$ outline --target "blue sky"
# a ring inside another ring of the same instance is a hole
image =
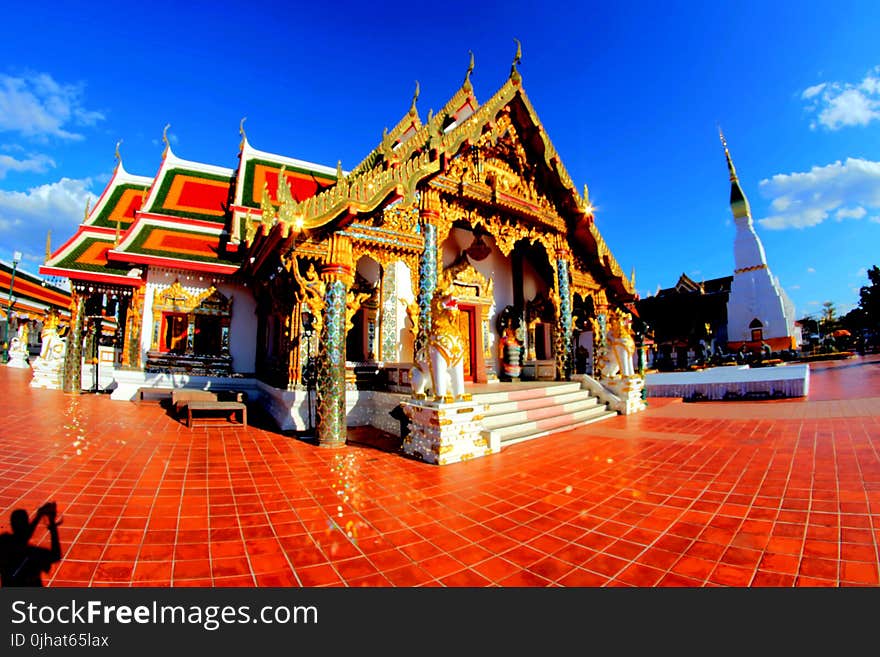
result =
[[[127,171],[152,177],[160,164],[163,126],[170,124],[172,148],[179,157],[229,167],[237,164],[240,119],[255,148],[328,165],[354,167],[409,108],[416,79],[420,84],[420,115],[439,108],[460,87],[472,50],[476,64],[472,79],[479,100],[491,96],[506,80],[518,38],[524,51],[520,69],[525,89],[577,186],[588,184],[598,226],[625,272],[634,268],[642,297],[674,284],[682,272],[698,280],[732,274],[734,229],[728,204],[729,184],[717,126],[723,128],[772,270],[794,301],[798,317],[819,311],[826,300],[843,312],[856,304],[869,267],[880,262],[880,2],[797,2],[541,3],[513,1],[439,6],[433,3],[165,3],[27,3],[8,11],[0,53],[0,258],[9,261],[14,249],[25,253],[23,268],[35,272],[43,260],[47,230],[51,228],[53,249],[75,232],[88,197],[97,198],[112,171],[117,140]]]

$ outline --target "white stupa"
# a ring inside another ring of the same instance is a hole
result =
[[[731,183],[730,204],[736,227],[734,246],[735,268],[727,308],[727,327],[728,349],[737,350],[745,344],[750,348],[756,350],[766,343],[774,351],[797,348],[797,332],[794,306],[769,268],[763,246],[755,231],[748,202],[741,188],[722,132],[721,138],[729,170]]]

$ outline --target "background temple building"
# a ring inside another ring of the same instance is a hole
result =
[[[15,336],[21,336],[23,342],[30,357],[40,353],[40,336],[44,319],[54,311],[62,322],[69,323],[70,292],[56,283],[37,276],[23,268],[18,261],[11,263],[0,260],[0,342],[3,350],[0,356],[5,363],[8,358],[8,344]]]
[[[687,351],[698,354],[706,348],[734,352],[744,349],[753,352],[769,348],[773,353],[799,348],[800,328],[796,325],[794,306],[777,279],[770,271],[763,246],[755,231],[748,202],[742,190],[725,139],[721,135],[731,183],[730,204],[735,223],[734,255],[735,267],[733,275],[696,282],[683,273],[675,287],[659,290],[656,295],[636,301],[639,315],[649,326],[657,347],[658,359],[670,366],[687,366]]]
[[[522,87],[516,59],[507,82],[483,104],[477,101],[470,79],[473,61],[461,87],[443,107],[423,120],[417,110],[418,87],[409,110],[350,172],[255,149],[247,139],[242,121],[237,165],[229,168],[184,160],[172,152],[167,137],[159,171],[151,177],[128,174],[119,158],[113,177],[74,235],[46,261],[41,272],[70,278],[74,298],[63,388],[76,393],[85,318],[110,307],[119,323],[118,362],[105,376],[115,399],[131,399],[139,386],[210,377],[252,378],[260,399],[281,429],[304,429],[313,423],[308,408],[315,392],[317,438],[324,444],[344,442],[346,424],[394,422],[387,413],[410,388],[410,369],[430,330],[432,296],[441,279],[451,281],[460,305],[460,330],[466,338],[465,378],[475,384],[505,380],[505,353],[520,353],[522,379],[565,380],[573,374],[575,346],[615,309],[633,309],[634,291],[596,227],[586,188],[582,196],[569,176]],[[514,340],[522,350],[505,349]]]

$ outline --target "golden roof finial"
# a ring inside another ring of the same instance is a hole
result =
[[[337,182],[341,182],[343,181],[345,177],[343,171],[341,160],[338,160],[337,167],[337,173],[336,171],[337,178]]]
[[[163,132],[162,140],[165,145],[165,148],[163,152],[163,158],[170,149],[170,144],[168,136],[168,131],[170,128],[170,123],[165,125]]]
[[[243,117],[240,122],[240,126],[239,131],[242,138],[240,144],[240,150],[242,150],[245,144],[247,139],[246,134],[244,128],[244,124],[247,117]]]
[[[520,78],[520,76],[517,69],[517,65],[521,62],[522,56],[522,50],[520,41],[516,38],[513,38],[517,45],[516,53],[512,63],[511,70],[511,78],[518,79]]]
[[[410,109],[410,113],[416,113],[416,104],[420,94],[420,87],[419,82],[417,79],[415,82],[415,88]]]
[[[86,202],[83,221],[89,220],[88,219],[90,211],[90,205],[91,197],[87,197]]]
[[[124,141],[120,138],[117,142],[115,148],[115,159],[117,160],[117,164],[121,165],[120,145]]]
[[[470,76],[474,69],[474,56],[473,52],[469,49],[469,57],[470,55],[469,65],[467,69],[465,78],[462,86],[469,89],[471,87]]]
[[[50,258],[51,254],[51,229],[47,230],[46,245],[45,259],[44,264],[48,262]]]

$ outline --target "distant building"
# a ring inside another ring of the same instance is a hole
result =
[[[60,320],[66,324],[69,320],[70,292],[64,288],[22,269],[20,264],[0,261],[0,346],[2,350],[0,357],[5,358],[7,345],[10,340],[20,332],[26,340],[29,352],[33,355],[40,353],[40,336],[43,320],[53,311],[58,314]]]
[[[674,287],[659,290],[655,295],[636,301],[639,316],[648,326],[648,331],[652,336],[659,355],[677,360],[677,352],[692,350],[696,356],[703,340],[705,349],[713,350],[727,345],[727,306],[733,277],[729,276],[697,282],[683,273]]]
[[[734,245],[735,268],[733,275],[696,282],[683,273],[674,287],[661,289],[653,296],[637,301],[638,314],[648,326],[658,350],[657,358],[672,358],[670,365],[682,365],[699,357],[704,350],[734,352],[744,348],[755,353],[767,345],[774,352],[798,348],[800,341],[800,327],[796,325],[794,306],[769,268],[763,246],[755,231],[748,202],[742,190],[723,135],[722,139],[731,181],[730,204],[736,226]]]

